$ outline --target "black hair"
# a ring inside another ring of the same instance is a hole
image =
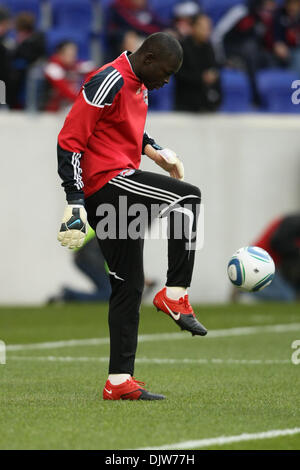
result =
[[[159,32],[151,35],[147,37],[139,49],[139,52],[143,53],[147,53],[152,52],[156,56],[160,58],[170,58],[178,60],[178,62],[182,61],[183,57],[183,51],[181,46],[178,40],[173,36],[169,34],[163,32]]]

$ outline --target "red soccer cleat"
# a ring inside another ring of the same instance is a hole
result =
[[[110,381],[107,379],[103,392],[103,399],[106,400],[160,400],[165,399],[165,395],[154,394],[145,390],[144,387],[145,383],[137,380],[133,377],[124,382],[119,385],[112,385]]]
[[[158,311],[162,311],[171,317],[175,322],[182,330],[186,330],[192,333],[193,337],[195,335],[205,336],[207,332],[206,328],[198,321],[188,300],[188,294],[178,300],[172,300],[166,296],[166,287],[159,291],[156,295],[153,301],[154,306],[156,307]]]

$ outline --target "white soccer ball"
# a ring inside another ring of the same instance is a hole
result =
[[[253,246],[250,246],[241,248],[235,252],[228,263],[227,272],[230,280],[234,286],[246,291],[255,292],[263,289],[271,283],[275,274],[275,265],[273,259],[266,251],[261,248]]]

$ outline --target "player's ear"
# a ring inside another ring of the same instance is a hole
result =
[[[154,61],[155,58],[153,52],[147,52],[144,57],[144,64],[147,65],[151,65]]]

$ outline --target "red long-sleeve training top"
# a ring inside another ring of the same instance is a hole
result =
[[[128,58],[130,52],[124,52],[114,61],[105,65],[95,72],[87,79],[66,119],[58,138],[58,168],[59,174],[63,181],[62,185],[65,189],[69,202],[90,196],[98,190],[121,171],[126,168],[137,169],[140,164],[142,151],[146,143],[154,143],[153,139],[149,138],[144,130],[148,106],[148,90],[134,73]]]

